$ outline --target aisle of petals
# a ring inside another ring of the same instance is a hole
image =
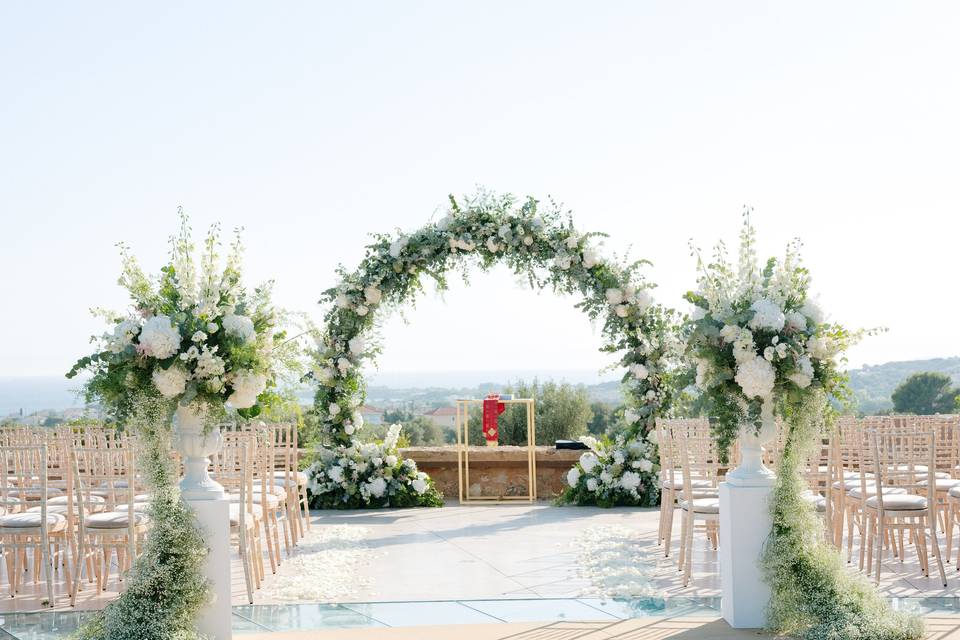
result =
[[[362,569],[372,558],[373,553],[366,541],[370,533],[369,528],[353,525],[336,525],[332,526],[317,527],[300,541],[293,557],[285,561],[276,576],[264,585],[263,594],[268,599],[279,601],[319,602],[344,600],[355,594],[368,585]]]
[[[588,594],[604,597],[649,597],[661,595],[651,581],[657,567],[655,546],[651,547],[649,554],[645,552],[645,543],[638,539],[638,533],[634,530],[616,525],[605,525],[587,529],[577,539],[574,545],[578,552],[578,567],[580,577],[589,579],[591,583]]]

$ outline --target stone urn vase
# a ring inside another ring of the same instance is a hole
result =
[[[763,447],[773,441],[777,435],[777,425],[771,401],[764,401],[761,413],[761,427],[758,433],[755,424],[741,424],[739,440],[741,457],[739,465],[725,476],[726,482],[739,486],[770,486],[776,481],[776,474],[763,464]]]
[[[208,470],[210,462],[208,456],[219,451],[222,445],[222,436],[218,426],[213,426],[205,432],[206,414],[196,402],[185,406],[181,405],[177,407],[174,416],[173,445],[183,457],[185,473],[180,485],[182,497],[187,500],[224,500],[224,488],[211,477]]]

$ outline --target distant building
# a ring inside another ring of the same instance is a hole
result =
[[[429,419],[440,427],[452,429],[456,429],[456,416],[457,410],[453,407],[440,407],[424,413],[423,416]]]
[[[383,417],[384,413],[383,410],[370,406],[364,405],[360,410],[364,423],[367,424],[376,425],[383,424]]]

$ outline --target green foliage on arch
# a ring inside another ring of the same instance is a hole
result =
[[[604,234],[578,232],[571,218],[555,204],[484,193],[465,199],[451,198],[443,218],[412,233],[376,234],[356,270],[338,269],[340,283],[323,294],[323,301],[331,304],[319,336],[311,378],[316,382],[315,409],[333,446],[321,451],[320,461],[311,468],[311,493],[323,496],[322,504],[385,505],[395,491],[399,502],[409,503],[409,487],[419,478],[418,490],[430,480],[391,459],[388,465],[383,451],[361,452],[362,420],[360,413],[366,394],[361,368],[378,354],[373,342],[377,319],[387,311],[413,304],[429,277],[443,290],[452,272],[485,271],[500,263],[534,287],[582,297],[577,307],[602,326],[603,351],[622,354],[620,362],[627,370],[624,381],[633,419],[620,449],[633,442],[629,453],[609,462],[606,486],[587,489],[588,473],[579,473],[575,484],[583,482],[581,502],[597,502],[588,496],[604,492],[603,502],[637,504],[656,496],[656,448],[645,437],[671,401],[670,373],[666,364],[677,350],[675,313],[654,302],[650,292],[656,286],[643,276],[644,261],[623,264],[603,258],[594,240]],[[431,494],[432,484],[422,494]]]

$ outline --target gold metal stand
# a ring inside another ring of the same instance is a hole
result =
[[[470,483],[469,456],[469,411],[470,405],[483,404],[483,399],[456,399],[456,423],[458,466],[459,500],[460,504],[478,502],[497,504],[520,501],[534,502],[537,496],[536,485],[536,442],[535,403],[534,399],[523,399],[501,400],[504,404],[521,404],[526,406],[527,430],[528,488],[527,496],[469,496]]]

